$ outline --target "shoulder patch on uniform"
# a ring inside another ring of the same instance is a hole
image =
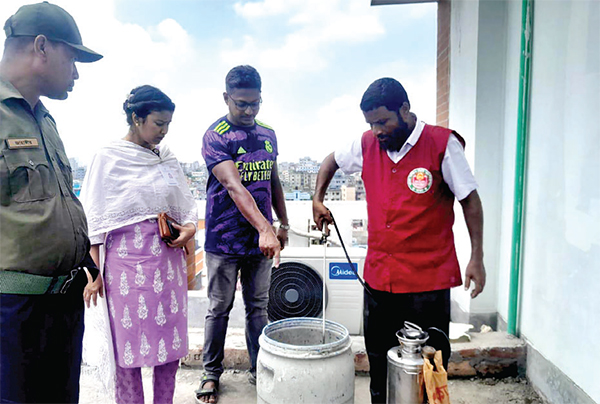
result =
[[[218,125],[217,124],[213,130],[219,134],[222,135],[230,129],[230,125],[225,121],[221,121]]]
[[[260,121],[255,119],[256,124],[263,127],[268,129],[273,130],[273,128],[266,124]]]

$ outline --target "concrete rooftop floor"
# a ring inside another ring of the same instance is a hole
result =
[[[505,379],[450,379],[449,384],[451,404],[540,404],[544,403],[534,391],[525,379],[513,378]],[[237,370],[227,370],[222,377],[219,404],[235,404],[256,403],[256,388],[248,383],[245,372]],[[174,400],[174,404],[196,404],[194,390],[198,388],[199,378],[203,369],[193,367],[180,367],[177,376],[177,383]],[[114,398],[108,397],[100,383],[94,375],[91,368],[85,366],[82,368],[81,383],[80,404],[105,404],[114,403]],[[355,404],[370,403],[370,398],[368,389],[369,381],[369,376],[357,375],[355,379]],[[143,376],[145,395],[145,403],[152,403],[152,370],[146,367],[143,371]]]

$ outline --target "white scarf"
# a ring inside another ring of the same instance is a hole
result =
[[[87,216],[90,238],[98,240],[109,231],[156,217],[159,212],[166,212],[180,224],[197,223],[197,208],[188,186],[185,176],[174,154],[164,145],[157,147],[160,153],[159,157],[151,150],[125,140],[119,140],[99,150],[89,167],[82,185],[80,198]]]
[[[87,171],[82,187],[80,198],[87,215],[90,239],[103,244],[106,232],[151,218],[156,218],[159,212],[166,212],[181,224],[197,223],[197,208],[186,181],[185,176],[174,154],[164,145],[160,147],[158,156],[150,150],[128,141],[119,140],[101,149],[95,156]],[[113,344],[106,298],[98,298],[98,305],[85,310],[85,329],[83,347],[83,360],[103,383],[107,397],[114,397],[115,363]],[[100,246],[101,276],[103,276],[104,249]],[[171,173],[171,178],[164,178]]]
[[[109,400],[114,399],[115,395],[116,360],[110,324],[109,311],[106,294],[104,298],[98,296],[97,301],[97,305],[91,304],[89,308],[85,307],[84,318],[84,333],[82,347],[82,362],[91,367],[91,371],[103,384],[104,390],[100,389],[100,394]],[[104,268],[104,262],[105,254],[104,245],[100,245],[100,268]],[[105,285],[104,270],[97,276],[102,276]]]

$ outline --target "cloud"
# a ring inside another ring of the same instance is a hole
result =
[[[403,60],[398,60],[393,62],[380,65],[374,71],[376,78],[385,77],[392,77],[398,80],[403,86],[407,92],[411,106],[411,111],[415,112],[420,120],[423,120],[430,124],[435,124],[436,120],[436,67],[432,64],[417,65]]]
[[[357,44],[374,40],[384,35],[385,29],[379,18],[379,11],[371,7],[363,0],[332,0],[328,1],[314,0],[266,0],[258,2],[236,3],[234,9],[237,14],[251,22],[265,23],[269,19],[284,19],[292,31],[284,36],[282,45],[274,46],[271,38],[262,39],[246,37],[242,48],[234,51],[226,49],[221,53],[224,60],[236,60],[241,54],[263,69],[285,69],[298,72],[314,72],[324,70],[330,63],[329,54],[338,46],[345,44]]]
[[[327,155],[332,152],[343,142],[354,140],[360,136],[368,127],[360,110],[359,105],[362,93],[355,92],[342,94],[330,100],[324,100],[323,104],[316,105],[310,111],[290,109],[277,105],[265,105],[264,116],[269,116],[269,125],[273,126],[277,133],[280,153],[279,161],[295,161],[299,158],[309,156],[320,161]]]
[[[314,112],[305,113],[285,110],[269,111],[269,115],[277,119],[271,123],[278,131],[278,137],[281,143],[280,152],[284,161],[295,161],[302,156],[310,156],[320,161],[327,155],[335,150],[344,142],[348,142],[360,137],[369,128],[360,109],[360,100],[369,83],[363,82],[350,87],[348,93],[342,94],[317,107]],[[411,75],[405,75],[402,82],[407,91],[411,104],[411,111],[415,112],[419,119],[431,124],[435,124],[435,68],[422,71],[418,71]],[[302,125],[290,125],[289,122],[302,122]]]
[[[283,1],[281,0],[263,0],[265,1],[253,2],[247,2],[245,3],[239,2],[234,5],[234,9],[236,13],[248,19],[254,18],[258,18],[275,16],[287,13],[293,8],[297,7],[300,2],[296,0]]]
[[[174,121],[165,140],[183,161],[200,160],[200,139],[206,127],[223,112],[214,101],[200,96],[208,83],[202,82],[205,58],[202,49],[182,26],[172,19],[165,19],[157,25],[147,28],[117,20],[114,14],[116,0],[55,0],[54,3],[66,9],[76,20],[86,46],[104,55],[103,59],[96,63],[76,65],[81,75],[67,101],[42,100],[56,120],[68,155],[75,156],[84,163],[88,163],[97,149],[113,140],[124,137],[128,131],[122,106],[123,102],[131,89],[142,84],[149,84],[157,86],[173,99],[177,106]],[[23,1],[2,0],[0,7],[0,17],[8,17],[16,11]],[[198,110],[206,111],[211,114],[199,123]]]
[[[122,109],[123,102],[131,89],[142,84],[156,85],[171,97],[177,106],[172,124],[165,140],[181,161],[201,161],[201,141],[206,128],[227,112],[222,97],[225,75],[232,66],[243,63],[256,65],[263,77],[263,104],[259,118],[275,128],[279,137],[280,161],[293,161],[304,156],[322,159],[341,142],[359,136],[367,127],[358,105],[362,94],[370,82],[379,77],[390,76],[400,79],[408,90],[415,113],[432,123],[435,118],[435,66],[425,67],[423,63],[392,52],[378,53],[381,45],[389,49],[394,40],[386,32],[383,21],[390,25],[394,17],[404,18],[404,8],[371,8],[365,0],[269,0],[236,4],[230,18],[235,29],[225,32],[216,40],[207,40],[201,32],[193,35],[193,27],[185,27],[176,19],[165,19],[150,27],[119,20],[115,15],[117,0],[53,0],[72,14],[78,23],[85,45],[106,56],[100,62],[77,65],[80,77],[67,101],[42,100],[55,118],[68,155],[87,163],[99,147],[124,136],[128,129]],[[0,0],[0,22],[30,0]],[[377,62],[362,56],[352,57],[352,51],[364,52],[366,48],[378,56]]]

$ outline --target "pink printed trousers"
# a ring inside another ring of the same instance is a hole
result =
[[[116,365],[116,380],[115,399],[117,404],[144,404],[144,396],[141,371],[141,367],[131,368],[124,368]],[[180,360],[176,360],[153,368],[153,380],[154,404],[172,404],[176,380],[176,374]]]

